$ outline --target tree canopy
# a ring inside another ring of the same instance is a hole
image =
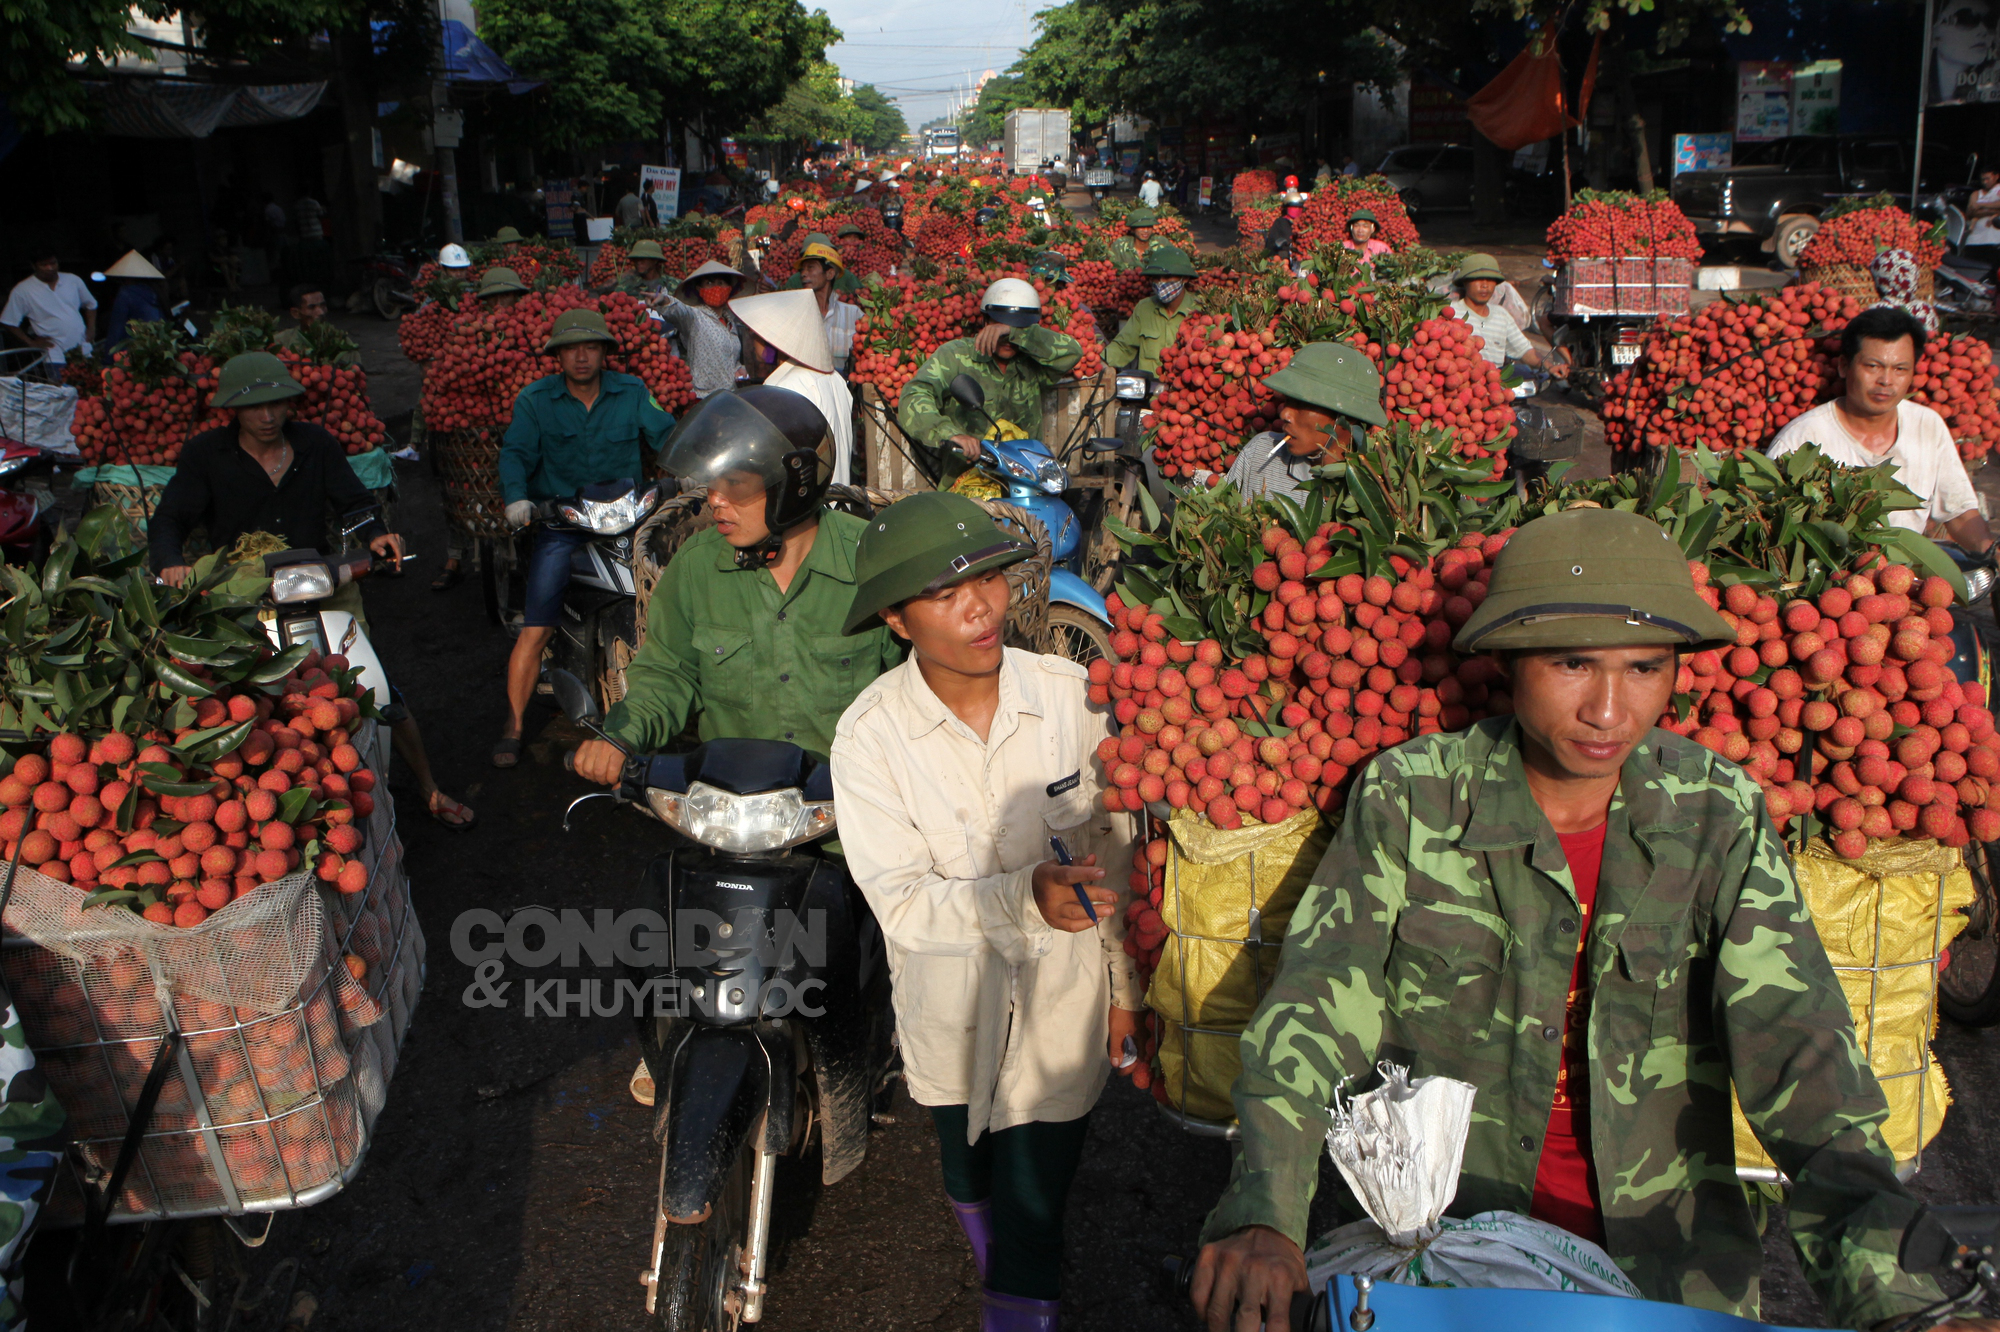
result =
[[[870,153],[880,153],[892,147],[909,134],[907,122],[900,108],[872,84],[862,84],[855,87],[850,96],[853,107],[853,127],[850,132],[855,141]]]
[[[1328,87],[1366,86],[1387,89],[1407,70],[1489,66],[1495,61],[1494,36],[1516,24],[1539,28],[1554,22],[1597,33],[1644,21],[1662,49],[1680,43],[1699,19],[1718,19],[1727,32],[1748,32],[1750,24],[1738,0],[1471,0],[1469,7],[1444,5],[1434,0],[1069,0],[1037,14],[1038,36],[1009,72],[1021,76],[1034,104],[1070,107],[1077,124],[1095,124],[1120,110],[1162,120],[1228,117],[1251,126],[1296,122]]]
[[[983,146],[987,141],[998,141],[1003,137],[1005,116],[1010,111],[1025,107],[1037,107],[1044,104],[1037,99],[1038,91],[1028,79],[1018,74],[1008,73],[990,78],[981,90],[977,102],[965,115],[961,127],[965,141]]]
[[[544,146],[564,148],[658,133],[671,122],[698,124],[714,140],[778,109],[801,81],[807,83],[793,109],[804,119],[813,118],[819,93],[808,79],[839,34],[822,10],[807,11],[798,0],[486,0],[480,7],[482,36],[522,76],[546,81],[535,109],[534,135]]]

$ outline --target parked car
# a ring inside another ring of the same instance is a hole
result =
[[[1396,190],[1412,220],[1427,211],[1471,208],[1475,153],[1469,146],[1454,144],[1405,146],[1390,150],[1377,169]]]
[[[1840,197],[1888,192],[1908,208],[1913,144],[1893,137],[1845,135],[1841,136],[1792,136],[1763,143],[1739,145],[1731,167],[1680,172],[1673,180],[1672,198],[1706,242],[1756,241],[1787,268],[1795,268],[1801,251],[1817,230],[1820,213]],[[1927,143],[1921,193],[1968,182],[1975,160],[1958,148]]]

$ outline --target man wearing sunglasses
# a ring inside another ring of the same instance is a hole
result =
[[[1388,424],[1381,402],[1381,380],[1367,355],[1342,342],[1310,343],[1296,352],[1288,365],[1261,382],[1279,396],[1281,429],[1260,432],[1245,443],[1223,478],[1247,497],[1281,495],[1302,503],[1313,467],[1343,460],[1368,426]]]

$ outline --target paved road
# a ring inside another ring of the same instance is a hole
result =
[[[439,596],[426,586],[443,553],[434,490],[423,466],[401,466],[403,526],[423,558],[410,576],[367,589],[379,651],[417,709],[444,784],[479,810],[480,827],[458,835],[427,820],[407,783],[392,779],[420,911],[430,942],[430,978],[366,1166],[350,1189],[316,1209],[280,1217],[268,1245],[243,1256],[256,1278],[289,1257],[322,1304],[314,1328],[337,1332],[425,1326],[467,1332],[644,1327],[637,1273],[646,1255],[656,1161],[646,1113],[625,1092],[637,1052],[622,1018],[528,1018],[519,1010],[466,1007],[471,971],[450,956],[450,922],[469,907],[617,907],[659,834],[638,816],[596,805],[567,836],[559,829],[562,806],[583,789],[559,767],[575,734],[546,711],[532,718],[527,758],[514,772],[495,772],[484,761],[500,720],[500,674],[508,643],[484,618],[473,582]],[[941,1191],[928,1116],[903,1103],[894,1123],[877,1129],[861,1170],[830,1190],[794,1174],[780,1178],[777,1250],[765,1326],[776,1332],[976,1327],[976,1278]],[[1069,1216],[1066,1326],[1088,1332],[1189,1326],[1154,1295],[1151,1272],[1162,1252],[1186,1251],[1227,1173],[1226,1149],[1170,1128],[1147,1097],[1119,1084],[1099,1106]],[[1937,1044],[1959,1098],[1915,1185],[1924,1196],[1960,1202],[1995,1198],[1996,1035],[1947,1030]],[[364,340],[383,412],[400,428],[415,392],[385,324],[345,319]],[[1771,1234],[1768,1317],[1809,1326],[1820,1322],[1778,1225]]]

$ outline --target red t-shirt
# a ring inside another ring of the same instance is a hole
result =
[[[1588,1114],[1587,1030],[1591,999],[1583,979],[1584,948],[1597,893],[1607,825],[1602,824],[1586,832],[1559,836],[1576,888],[1581,909],[1557,1083],[1534,1185],[1530,1215],[1601,1245],[1604,1240],[1602,1217],[1591,1153]]]

